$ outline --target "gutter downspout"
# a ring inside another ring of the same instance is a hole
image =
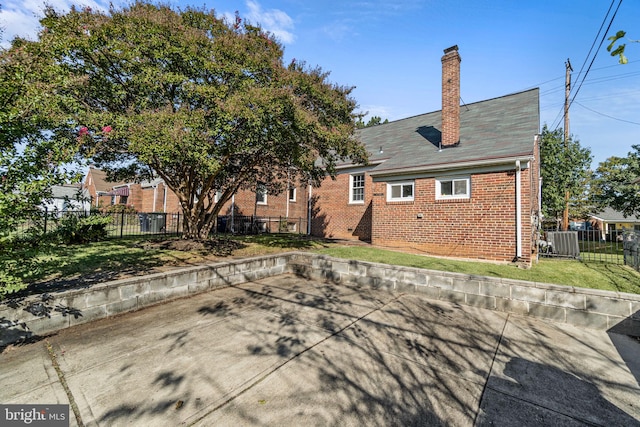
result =
[[[289,198],[291,188],[290,175],[289,169],[287,169],[287,184],[286,203],[286,217],[288,221],[289,215],[289,202],[290,196]]]
[[[231,201],[232,199],[231,210],[231,224],[230,229],[232,233],[235,233],[234,226],[234,222],[235,204],[235,192],[232,196]]]
[[[307,212],[307,234],[311,236],[311,216],[312,190],[313,188],[311,184],[308,184],[308,191]]]
[[[163,182],[163,212],[167,213],[167,188],[166,183]]]
[[[521,202],[521,167],[520,162],[518,159],[515,164],[515,173],[516,177],[515,181],[516,187],[516,260],[522,258],[522,226],[521,209],[522,211]]]
[[[157,185],[154,185],[153,188],[153,203],[152,212],[156,212],[156,208],[157,190]]]

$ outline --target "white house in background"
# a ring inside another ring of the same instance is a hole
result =
[[[62,213],[71,211],[76,212],[83,212],[87,213],[90,211],[91,203],[91,198],[89,192],[85,189],[83,189],[81,184],[67,184],[63,185],[56,185],[52,187],[52,198],[43,202],[43,208],[50,212],[55,212]]]

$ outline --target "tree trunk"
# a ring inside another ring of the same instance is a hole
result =
[[[194,208],[183,208],[184,214],[185,212],[183,223],[183,239],[201,240],[205,240],[209,238],[209,234],[215,222],[215,216],[216,209],[211,212],[199,212]]]

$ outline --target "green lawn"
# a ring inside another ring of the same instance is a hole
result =
[[[137,236],[82,245],[49,245],[34,251],[12,251],[0,253],[0,264],[11,262],[16,274],[32,288],[49,289],[53,286],[74,286],[167,270],[173,268],[243,257],[295,250],[311,251],[336,257],[487,276],[508,278],[640,294],[640,274],[625,266],[608,263],[567,260],[543,259],[530,269],[519,268],[513,265],[452,260],[415,255],[365,246],[348,246],[293,234],[264,234],[256,236],[221,236],[218,240],[202,245],[176,238],[162,239]]]

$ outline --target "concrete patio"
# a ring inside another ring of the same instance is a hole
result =
[[[537,425],[640,425],[640,342],[623,334],[587,329],[500,312],[354,285],[326,283],[285,274],[204,293],[66,329],[32,343],[6,347],[0,352],[0,403],[44,404],[71,403],[71,425],[99,426],[252,425]]]

